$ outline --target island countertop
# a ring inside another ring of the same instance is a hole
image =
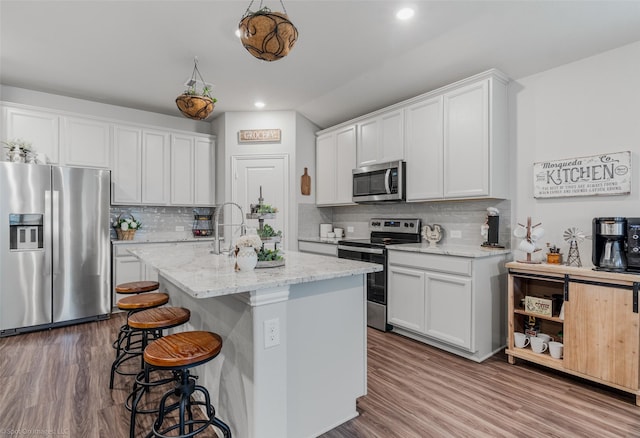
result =
[[[377,264],[327,257],[287,250],[283,252],[285,263],[283,267],[257,269],[247,272],[234,270],[235,258],[224,255],[211,254],[210,249],[185,244],[174,247],[131,249],[131,253],[147,264],[158,270],[159,274],[195,298],[208,298],[283,286],[382,271],[383,267]]]

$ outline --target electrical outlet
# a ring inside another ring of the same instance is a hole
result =
[[[354,227],[352,226],[348,226],[347,228],[347,232],[352,233],[354,232]]]
[[[175,231],[177,232],[181,232],[185,231],[185,227],[183,226],[175,226]]]
[[[459,230],[451,230],[450,233],[450,237],[453,238],[462,238],[462,232]]]
[[[264,334],[265,338],[264,340],[265,348],[268,348],[276,346],[280,344],[280,335],[279,318],[267,320],[264,321]]]

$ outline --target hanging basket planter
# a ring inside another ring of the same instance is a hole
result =
[[[298,38],[298,33],[297,29],[289,19],[286,13],[271,12],[269,8],[265,7],[256,12],[251,12],[247,11],[239,23],[240,38],[245,49],[253,56],[259,59],[267,61],[275,61],[283,58],[288,55]]]
[[[177,97],[175,101],[178,108],[183,115],[188,118],[198,120],[204,120],[210,115],[214,108],[217,99],[211,97],[212,84],[205,82],[198,68],[198,60],[196,56],[194,59],[194,68],[190,79],[185,83],[186,89],[182,94]],[[198,90],[199,83],[202,87],[200,93]]]
[[[197,120],[204,120],[210,115],[214,108],[214,99],[208,97],[196,95],[190,95],[185,93],[180,95],[176,99],[176,104],[181,113],[186,117]]]

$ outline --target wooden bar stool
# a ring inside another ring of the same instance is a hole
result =
[[[159,282],[155,281],[135,281],[131,282],[123,283],[116,285],[115,290],[117,293],[124,294],[137,294],[155,291],[159,289]],[[122,347],[122,341],[126,334],[128,327],[126,323],[120,327],[117,339],[112,343],[113,347],[116,351],[116,357],[120,356],[121,345]]]
[[[138,375],[139,369],[134,372],[125,372],[117,369],[121,364],[137,356],[141,356],[143,349],[142,344],[146,345],[147,339],[150,335],[154,338],[160,337],[158,332],[152,333],[148,331],[132,330],[129,324],[129,318],[137,312],[154,308],[164,305],[169,301],[169,295],[165,293],[152,292],[150,293],[143,293],[126,297],[118,301],[117,305],[119,309],[128,311],[127,322],[119,331],[117,342],[117,354],[111,368],[110,384],[108,388],[112,389],[115,373],[123,375]]]
[[[187,322],[190,318],[190,310],[179,307],[160,307],[138,312],[129,317],[128,322],[132,330],[139,330],[145,332],[146,335],[152,335],[158,331],[162,334],[162,330],[178,326]],[[124,406],[131,412],[130,433],[130,437],[135,437],[135,418],[138,413],[148,414],[158,412],[157,408],[149,409],[138,409],[139,404],[144,394],[149,391],[152,387],[160,386],[175,381],[175,375],[167,378],[159,378],[153,381],[150,380],[150,369],[145,367],[137,376],[132,391],[127,398]],[[148,345],[146,341],[150,336],[142,335],[143,341],[142,348],[137,354],[142,355],[144,348]]]
[[[161,399],[158,409],[158,417],[154,423],[152,431],[146,437],[163,437],[170,433],[172,438],[190,438],[203,431],[213,425],[223,432],[225,438],[231,438],[231,432],[228,425],[215,417],[215,410],[210,401],[210,395],[206,388],[195,383],[197,377],[190,374],[190,368],[209,362],[218,355],[222,347],[222,340],[218,334],[205,331],[190,331],[169,335],[161,338],[148,345],[144,352],[145,368],[174,371],[176,387],[166,392]],[[193,417],[192,409],[194,405],[204,406],[208,419],[197,419]],[[179,416],[177,424],[163,425],[167,416],[177,409]],[[192,395],[198,391],[204,397],[204,401],[192,400]],[[176,396],[180,399],[174,403],[167,406],[168,398]],[[177,429],[179,434],[175,435],[171,432]]]

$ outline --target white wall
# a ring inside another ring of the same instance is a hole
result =
[[[532,216],[533,222],[542,222],[546,233],[541,243],[550,242],[560,246],[566,259],[568,246],[561,236],[568,227],[577,227],[591,236],[591,222],[594,217],[611,216],[640,217],[639,155],[640,151],[640,41],[605,53],[515,81],[510,86],[511,122],[511,144],[515,146],[512,157],[514,163],[512,179],[516,184],[513,201],[512,225],[526,222],[527,216]],[[586,156],[632,150],[632,186],[630,195],[612,196],[595,196],[540,199],[533,199],[533,162]],[[587,240],[579,246],[582,265],[591,267],[591,240]],[[515,258],[522,258],[524,254],[516,251]],[[517,247],[518,242],[514,239],[511,247]],[[539,258],[547,251],[536,252]]]
[[[289,156],[289,211],[282,212],[287,215],[288,229],[284,230],[286,248],[297,248],[298,220],[298,207],[300,188],[300,166],[307,165],[298,161],[297,155],[304,157],[314,156],[315,146],[315,133],[317,127],[300,115],[293,111],[254,111],[252,112],[226,112],[223,119],[214,121],[213,128],[219,139],[218,146],[223,158],[218,160],[218,166],[224,166],[224,170],[219,168],[219,175],[223,175],[224,198],[217,198],[217,202],[232,201],[231,184],[231,157],[242,155],[266,155],[285,154]],[[252,129],[281,129],[281,143],[238,143],[238,131]]]

